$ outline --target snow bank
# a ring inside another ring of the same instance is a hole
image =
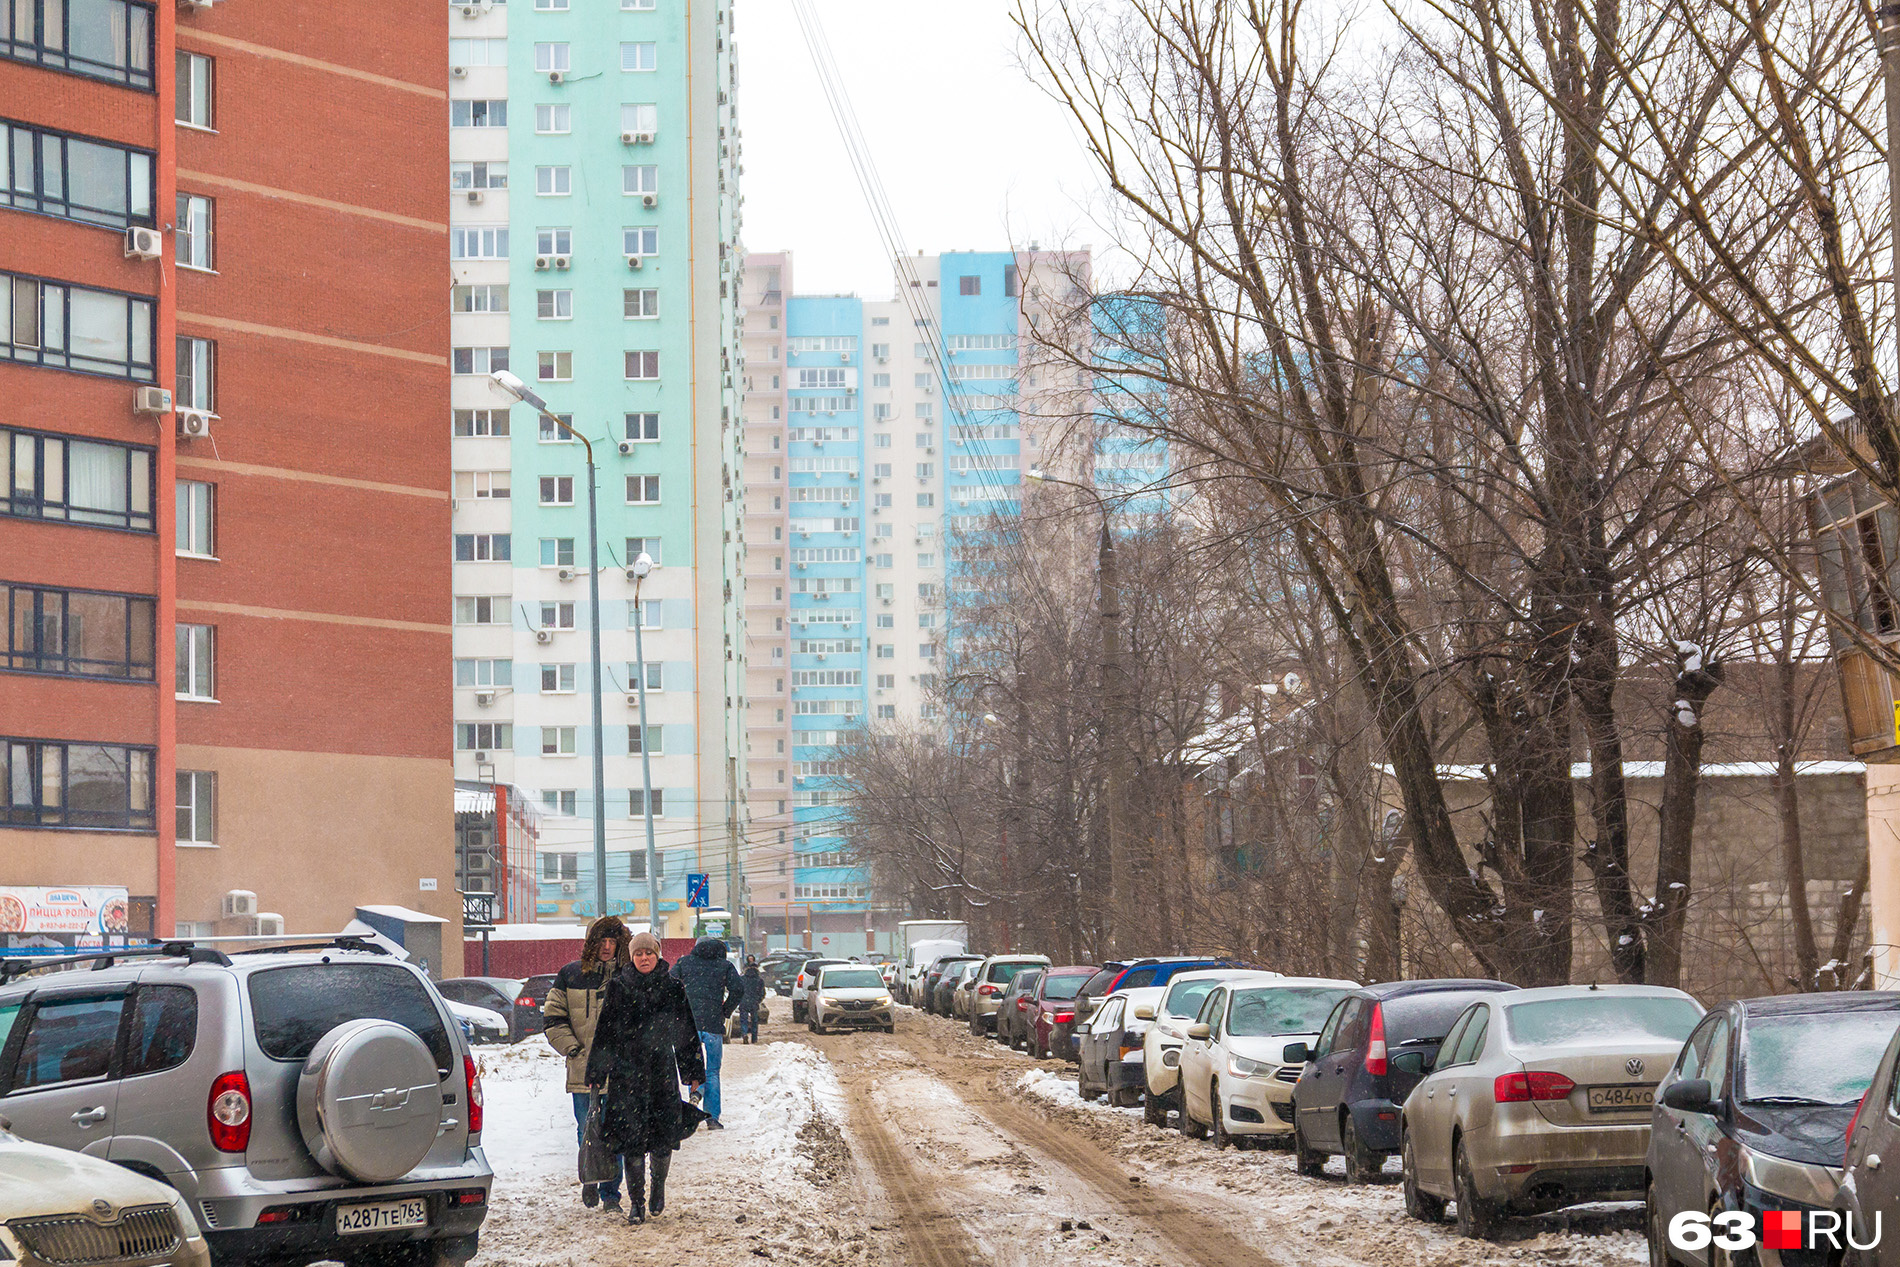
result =
[[[1078,1085],[1074,1078],[1044,1069],[1032,1069],[1022,1074],[1014,1083],[1018,1090],[1037,1097],[1064,1108],[1138,1116],[1141,1110],[1117,1108],[1104,1099],[1093,1101],[1086,1100],[1080,1095]]]

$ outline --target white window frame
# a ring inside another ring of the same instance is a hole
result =
[[[561,382],[572,381],[572,352],[563,350],[545,350],[537,353],[537,382]]]
[[[655,288],[635,288],[623,290],[623,317],[627,320],[652,320],[659,318],[659,290]]]
[[[176,196],[175,261],[179,267],[208,272],[215,270],[214,235],[215,201],[209,197],[179,191]]]
[[[178,770],[175,774],[175,841],[180,847],[215,848],[217,844],[217,818],[216,773],[212,771]]]
[[[539,477],[539,504],[543,506],[573,506],[573,477],[568,475],[545,475]]]
[[[569,289],[537,290],[536,303],[536,315],[538,320],[547,321],[565,321],[573,319],[573,291]]]
[[[622,166],[623,184],[623,196],[636,196],[659,193],[659,168],[657,164],[635,164]]]
[[[567,103],[536,103],[535,108],[535,133],[541,135],[563,135],[571,133],[571,105]]]
[[[577,726],[542,726],[541,731],[541,742],[540,755],[546,758],[560,758],[577,756]]]
[[[656,411],[627,412],[624,416],[624,439],[634,443],[658,443],[661,439],[660,414]]]
[[[215,485],[209,481],[176,480],[175,497],[175,555],[215,560]]]
[[[566,197],[571,195],[572,187],[572,168],[568,165],[538,165],[536,169],[536,195],[540,197]]]
[[[216,638],[214,626],[180,623],[175,626],[175,642],[182,656],[175,658],[175,699],[216,702],[215,687],[216,672],[215,663]],[[176,670],[181,666],[184,671],[184,681],[178,681]],[[182,666],[176,662],[180,657],[183,661]]]
[[[541,663],[540,668],[540,693],[544,695],[570,695],[576,693],[576,665],[571,663]]]
[[[626,476],[626,504],[645,506],[657,505],[661,503],[661,477],[657,474],[640,474]]]
[[[657,71],[657,43],[649,41],[641,42],[622,42],[619,47],[619,69],[626,73],[651,73]]]
[[[538,73],[547,73],[556,71],[565,72],[570,69],[570,45],[566,42],[539,42],[534,45],[535,69]]]

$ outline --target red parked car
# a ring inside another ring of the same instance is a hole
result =
[[[1037,983],[1024,1020],[1024,1031],[1030,1053],[1038,1059],[1058,1057],[1073,1060],[1077,1058],[1071,1038],[1076,1019],[1076,998],[1081,989],[1098,970],[1093,964],[1046,968]]]

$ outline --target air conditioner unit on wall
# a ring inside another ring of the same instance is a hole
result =
[[[535,631],[536,642],[542,644],[547,644],[553,642],[553,631],[549,629],[543,628]]]
[[[204,437],[210,434],[212,422],[217,416],[207,411],[181,408],[176,411],[176,427],[178,436],[187,439]]]
[[[577,881],[564,881],[560,884],[563,895],[573,895],[578,893],[579,887]]]
[[[564,582],[572,581],[577,577],[577,569],[564,567],[557,570],[557,579]]]
[[[254,892],[246,890],[232,890],[224,894],[222,902],[222,914],[224,918],[241,918],[253,916],[257,911],[257,896]]]
[[[145,260],[157,260],[163,255],[163,237],[159,229],[135,226],[126,229],[124,243],[124,257]]]
[[[655,193],[647,193],[642,196],[642,205],[647,208],[652,208],[657,207],[658,201],[658,195]]]
[[[285,920],[283,915],[275,913],[260,913],[249,920],[247,935],[261,937],[276,937],[283,936],[285,932]]]
[[[478,707],[490,707],[495,703],[496,692],[492,690],[482,690],[475,693],[475,702]]]
[[[571,265],[571,256],[566,254],[559,254],[552,257],[553,267],[558,270],[567,270]]]
[[[479,765],[488,763],[489,755],[486,751],[476,750],[473,754],[475,762]]]
[[[471,189],[467,193],[466,197],[469,204],[481,204],[484,200],[484,191]]]
[[[453,78],[465,78],[469,72],[466,67],[457,65],[450,68],[450,73]]]
[[[134,405],[134,413],[146,415],[164,415],[172,412],[172,395],[169,390],[157,387],[145,386],[135,388]]]
[[[549,71],[547,77],[549,82],[554,85],[559,85],[564,83],[566,77],[565,72],[558,70]]]
[[[534,266],[537,271],[545,271],[549,269],[553,266],[553,257],[549,255],[536,255]]]
[[[644,267],[644,260],[642,256],[638,255],[626,255],[626,262],[629,269],[638,271]]]

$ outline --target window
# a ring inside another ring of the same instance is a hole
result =
[[[659,291],[655,289],[623,289],[623,316],[627,319],[650,319],[659,317]]]
[[[540,134],[566,134],[571,132],[571,106],[567,104],[536,104],[535,109],[535,131]]]
[[[916,506],[919,508],[933,508],[935,504],[934,494],[928,493],[921,493],[916,495]]]
[[[464,285],[452,287],[451,294],[452,311],[464,313],[505,313],[509,311],[508,298],[508,285]]]
[[[571,694],[575,692],[575,664],[542,664],[540,666],[541,694]]]
[[[564,602],[544,602],[540,604],[540,628],[571,630],[575,627],[575,604],[569,600]]]
[[[623,195],[658,194],[658,167],[654,165],[623,166]]]
[[[453,38],[448,41],[450,66],[470,67],[483,66],[501,67],[507,65],[508,40],[500,38]],[[493,123],[494,127],[503,123]]]
[[[577,814],[577,791],[573,790],[548,789],[542,792],[543,806],[557,813],[572,816]],[[574,855],[562,855],[571,859]]]
[[[452,258],[459,260],[501,260],[507,258],[509,249],[509,232],[506,226],[482,226],[460,225],[451,227],[451,242]]]
[[[1013,265],[1005,266],[1003,278],[1004,292],[1005,297],[1020,297],[1020,281],[1018,268]]]
[[[512,661],[505,659],[456,659],[455,664],[455,685],[462,687],[512,687]]]
[[[893,504],[892,499],[892,495],[887,493],[874,494],[874,508],[883,509],[891,508]]]
[[[644,630],[656,630],[664,627],[662,600],[646,599],[640,602],[634,611],[635,605],[630,604],[629,619],[629,628],[633,627],[633,621],[637,615],[640,622],[639,627]]]
[[[872,376],[872,388],[887,388],[891,386],[891,375],[888,373],[874,373]]]
[[[915,473],[917,478],[922,479],[926,479],[932,477],[934,473],[934,464],[929,462],[920,462],[915,464]]]
[[[511,535],[505,534],[456,534],[454,538],[454,557],[456,561],[470,562],[477,561],[511,561]]]
[[[623,229],[623,253],[630,256],[649,257],[657,254],[657,228],[649,227],[630,227]]]
[[[657,105],[650,103],[623,104],[621,108],[621,123],[622,131],[648,135],[656,135],[658,130],[657,117]]]
[[[660,438],[660,415],[656,411],[624,414],[624,433],[627,440],[638,442],[657,442]]]
[[[656,380],[660,377],[659,362],[659,353],[656,349],[646,351],[627,351],[624,355],[624,377],[629,380],[638,381],[647,381]]]
[[[917,618],[917,624],[920,629],[935,629],[936,617],[935,613],[920,613]]]
[[[575,561],[574,538],[541,538],[540,543],[540,567],[572,567]],[[544,604],[544,611],[548,605]]]
[[[536,248],[537,254],[562,255],[571,254],[571,229],[559,227],[537,229]]]
[[[452,373],[465,375],[472,374],[485,375],[492,372],[509,369],[509,348],[505,347],[460,347],[452,349]]]
[[[454,601],[455,623],[461,625],[504,625],[509,623],[510,601],[507,596],[457,596]]]
[[[649,42],[621,43],[620,48],[620,69],[624,72],[651,72],[657,69],[657,44]]]
[[[632,789],[629,794],[630,804],[630,817],[645,818],[647,796],[642,789]],[[654,818],[664,817],[664,789],[655,788],[650,791],[651,811]]]
[[[642,665],[629,662],[626,667],[629,681],[635,685],[644,677],[645,688],[650,694],[664,690],[664,661],[648,661]]]
[[[541,755],[546,756],[574,756],[576,751],[576,727],[569,726],[560,727],[541,727]]]
[[[152,299],[23,276],[0,273],[0,358],[151,383],[155,381],[154,306]]]
[[[570,381],[572,377],[572,353],[565,351],[544,351],[537,354],[537,379],[542,382],[557,381]]]
[[[875,627],[881,629],[894,629],[894,616],[890,613],[877,613]],[[880,658],[891,658],[884,654],[883,647],[880,647]]]
[[[507,103],[505,99],[451,100],[451,127],[489,127],[502,128],[507,126]],[[451,61],[458,42],[451,41]],[[495,41],[505,48],[505,41]],[[471,64],[465,62],[455,64]]]
[[[6,21],[7,6],[0,3],[0,56],[148,90],[153,89],[153,11],[150,5],[112,0],[11,0],[11,21]]]
[[[659,725],[651,725],[643,726],[635,725],[629,727],[629,755],[663,755],[663,727]]]
[[[570,69],[569,44],[562,42],[551,43],[545,42],[534,44],[535,70],[543,73],[557,71],[564,72]]]
[[[879,720],[894,720],[895,716],[895,706],[888,704],[881,704],[876,706],[876,715]]]
[[[175,549],[177,553],[206,557],[214,557],[213,516],[213,485],[206,482],[180,480],[175,483]]]
[[[628,852],[629,864],[628,878],[635,881],[645,881],[648,875],[646,854],[643,850],[635,849]]]
[[[625,542],[625,558],[629,564],[643,552],[647,554],[656,568],[662,565],[661,537],[628,537]]]
[[[176,55],[176,82],[175,121],[193,127],[208,129],[214,128],[214,60],[206,55],[177,50]]]
[[[566,289],[537,291],[537,318],[544,320],[566,320],[572,318],[573,308],[573,291]]]
[[[0,584],[0,620],[7,622],[0,632],[0,669],[60,675],[150,681],[155,679],[155,604],[152,598],[131,595]]]
[[[565,196],[571,194],[571,167],[563,166],[537,166],[536,171],[536,194],[543,196]]]
[[[894,644],[878,644],[876,648],[876,659],[894,659]],[[889,621],[889,615],[880,613],[880,627],[886,628],[893,627],[889,624],[881,622]]]
[[[569,10],[568,0],[534,0],[533,8],[538,11],[549,11],[564,12]]]
[[[503,162],[455,162],[450,164],[451,178],[451,189],[502,189],[507,187],[507,164]]]
[[[980,276],[970,275],[959,276],[959,294],[963,296],[977,296],[981,294],[981,281]]]
[[[544,476],[539,478],[540,505],[567,506],[573,504],[573,476]]]
[[[628,475],[626,479],[626,502],[631,505],[646,504],[657,504],[661,499],[661,477],[657,475]]]
[[[887,421],[893,417],[893,406],[887,403],[879,403],[874,405],[874,421]],[[887,375],[882,377],[889,379]]]
[[[453,410],[453,435],[457,437],[506,437],[510,435],[509,414],[506,409]]]
[[[620,8],[624,11],[653,11],[656,7],[657,0],[621,0]]]
[[[182,698],[214,700],[214,630],[213,626],[181,624],[175,626],[176,655],[175,660],[175,694]]]
[[[113,228],[154,224],[154,160],[151,154],[110,144],[28,127],[23,124],[0,122],[0,205]],[[0,51],[4,51],[4,35],[0,35]]]
[[[545,881],[571,881],[578,878],[578,855],[571,853],[541,853],[541,878]]]
[[[152,831],[155,823],[151,782],[155,759],[154,749],[0,737],[0,821],[12,826],[35,826]]]
[[[573,438],[568,430],[564,430],[546,415],[538,415],[539,429],[539,442],[544,443],[573,443]],[[569,413],[552,415],[562,423],[571,428],[573,414]]]
[[[174,407],[197,409],[215,413],[215,345],[211,340],[189,336],[177,336],[176,341],[176,376],[174,398]]]
[[[513,747],[512,725],[508,723],[457,723],[457,750],[476,751],[507,750]]]
[[[934,417],[934,405],[930,402],[916,402],[913,407],[913,415],[918,419],[930,419]]]
[[[9,1090],[16,1093],[43,1087],[104,1080],[110,1074],[127,993],[122,986],[116,992],[91,991],[82,996],[46,999],[37,1005],[20,1048]]]
[[[176,771],[175,786],[176,841],[180,844],[211,845],[216,843],[215,822],[216,790],[216,775],[213,771]]]

